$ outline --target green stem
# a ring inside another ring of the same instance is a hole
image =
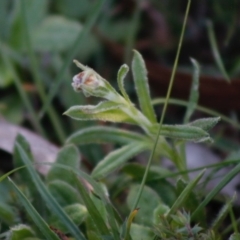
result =
[[[135,202],[132,207],[132,211],[131,212],[136,208],[138,204],[144,187],[148,174],[153,158],[158,141],[160,134],[162,126],[166,111],[168,103],[168,102],[172,88],[177,67],[180,53],[182,43],[186,25],[188,15],[190,7],[191,1],[192,0],[188,0],[184,21],[182,29],[178,47],[174,63],[173,69],[170,80],[166,97],[166,100],[164,105],[163,110],[160,121],[156,139],[154,144],[153,149],[149,158],[147,166],[143,177],[139,191]]]
[[[39,95],[43,103],[44,104],[45,104],[47,99],[43,84],[42,85],[41,77],[39,73],[39,69],[36,57],[35,56],[32,46],[31,38],[29,32],[28,23],[26,15],[26,5],[25,0],[21,1],[21,10],[22,20],[24,28],[24,32],[26,43],[27,48],[30,59],[30,62],[32,70],[33,78],[39,92]],[[47,112],[52,123],[54,129],[59,139],[62,143],[65,141],[65,137],[66,137],[59,119],[55,110],[50,104],[47,110]]]

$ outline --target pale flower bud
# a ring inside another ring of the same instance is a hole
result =
[[[89,69],[84,71],[83,71],[73,77],[73,81],[72,85],[75,91],[78,92],[83,91],[83,92],[86,96],[93,95],[95,94],[92,91],[96,90],[97,88],[104,85],[99,78],[99,76],[94,73],[91,69]]]
[[[124,100],[109,83],[98,74],[92,69],[83,65],[77,61],[75,59],[74,62],[79,68],[83,70],[83,71],[73,77],[73,81],[72,85],[74,89],[76,92],[83,91],[83,93],[86,97],[91,96],[99,97],[107,99],[111,101],[119,103],[120,102],[124,102]]]

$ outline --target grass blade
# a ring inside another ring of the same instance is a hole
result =
[[[236,198],[236,195],[234,195],[231,200],[226,203],[219,212],[217,216],[214,220],[214,221],[211,225],[211,229],[215,230],[216,232],[220,226],[220,225],[224,219],[230,211],[230,210],[232,206],[232,204]]]
[[[46,187],[43,183],[33,167],[30,160],[21,145],[21,143],[17,142],[16,145],[16,149],[18,150],[24,164],[25,164],[28,171],[31,176],[32,180],[42,197],[45,201],[50,210],[56,214],[59,218],[62,223],[68,228],[70,233],[77,239],[81,240],[85,240],[85,238],[78,228],[71,220],[66,214],[57,202],[49,192]]]
[[[109,235],[110,237],[110,233],[109,230],[102,217],[88,193],[85,188],[79,180],[74,173],[73,177],[77,187],[82,197],[84,203],[91,217],[98,229],[101,234],[105,236],[105,235]]]
[[[202,170],[199,175],[185,187],[185,188],[176,200],[167,214],[166,217],[168,217],[172,214],[175,213],[178,208],[182,205],[193,189],[197,184],[202,177],[205,172],[205,170]]]
[[[209,19],[206,24],[207,26],[208,35],[209,39],[213,54],[215,61],[219,69],[223,75],[227,82],[230,82],[230,79],[225,68],[221,57],[217,46],[217,42],[214,34],[213,25],[211,21]]]
[[[12,180],[9,177],[9,180],[11,184],[18,196],[21,202],[28,213],[36,225],[45,237],[50,240],[59,240],[59,238],[52,232],[47,224],[34,208],[23,193],[22,193]]]
[[[219,183],[205,198],[195,211],[193,212],[192,217],[193,219],[194,217],[194,216],[198,214],[199,211],[202,211],[205,206],[213,199],[215,195],[219,193],[223,187],[227,185],[238,173],[239,175],[240,169],[240,163],[239,163],[222,179]]]
[[[8,176],[17,171],[21,169],[25,168],[25,166],[21,166],[21,167],[16,168],[8,172],[1,176],[0,177],[0,182],[7,178]]]
[[[39,73],[39,69],[36,57],[35,57],[32,45],[31,36],[30,38],[28,23],[26,13],[26,5],[25,0],[21,1],[21,12],[24,32],[27,49],[30,60],[31,69],[32,69],[33,78],[37,87],[39,94],[40,98],[44,104],[46,100],[46,95],[43,84],[42,85],[41,77]],[[55,110],[50,104],[47,112],[51,121],[52,121],[52,125],[59,138],[59,139],[63,143],[65,138],[65,134]]]

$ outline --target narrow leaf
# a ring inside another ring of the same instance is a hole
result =
[[[191,86],[189,100],[188,99],[188,104],[186,112],[184,119],[184,123],[186,123],[188,122],[196,107],[198,102],[199,94],[199,82],[200,68],[198,62],[194,59],[191,58],[191,62],[192,62],[194,68],[192,84]]]
[[[240,163],[239,163],[228,173],[227,174],[211,192],[209,192],[205,198],[194,212],[193,211],[192,217],[195,217],[195,215],[198,215],[198,212],[203,210],[204,207],[213,199],[216,194],[220,192],[222,188],[226,186],[238,173],[239,175],[240,169]]]
[[[101,215],[93,202],[85,188],[79,180],[74,174],[73,177],[73,178],[79,191],[81,195],[85,205],[91,217],[99,231],[102,235],[110,235],[109,229],[107,227]]]
[[[91,175],[96,179],[102,178],[114,171],[120,167],[132,157],[144,151],[150,147],[147,144],[139,142],[140,143],[134,142],[133,142],[121,148],[111,152],[101,161],[99,163],[94,169]]]
[[[208,133],[202,129],[198,127],[189,125],[162,125],[161,134],[163,136],[167,137],[181,140],[188,141],[200,142],[207,141],[211,140],[211,139]],[[157,131],[157,127],[155,124],[154,129],[155,127],[155,134]]]
[[[156,116],[155,116],[153,107],[151,103],[151,100],[149,88],[147,76],[147,72],[145,64],[143,59],[139,52],[138,53],[135,49],[132,64],[132,69],[134,81],[141,109],[143,113],[151,122],[156,123]]]
[[[64,208],[64,210],[68,215],[73,222],[78,226],[85,220],[88,214],[87,210],[85,206],[78,203],[70,205],[69,205]],[[68,229],[65,226],[59,219],[56,215],[54,215],[50,217],[50,225],[53,226],[58,229],[65,233],[68,233]]]
[[[126,100],[130,103],[131,103],[131,102],[127,93],[126,92],[125,88],[124,87],[124,79],[126,76],[129,70],[129,67],[125,64],[123,65],[122,65],[118,72],[117,78],[118,82],[118,86],[120,90],[121,93],[125,99]]]
[[[217,216],[214,220],[214,221],[211,225],[211,229],[217,231],[220,226],[220,225],[229,212],[230,209],[232,204],[236,198],[236,195],[234,195],[231,200],[224,204],[224,205],[219,212]]]
[[[16,142],[16,149],[18,150],[23,162],[28,170],[35,185],[43,199],[45,200],[46,204],[51,212],[54,212],[65,225],[73,236],[78,239],[85,240],[85,238],[78,228],[77,227],[66,214],[53,197],[49,192],[46,187],[43,183],[39,176],[36,172],[32,165],[30,160],[22,146],[20,142]]]
[[[97,105],[74,106],[68,109],[64,114],[74,119],[79,120],[98,120],[114,122],[125,122],[134,124],[136,122],[135,121],[131,119],[128,115],[121,110],[122,105],[121,104],[117,104],[113,102],[107,101],[103,102],[101,102]]]
[[[72,145],[67,145],[62,148],[59,152],[56,159],[55,163],[60,163],[64,165],[68,166],[74,169],[78,169],[80,166],[80,155],[78,150],[75,145],[70,144]],[[59,167],[53,164],[46,177],[47,181],[50,182],[54,180],[60,180],[70,184],[71,185],[73,184],[72,180],[71,173],[68,169],[59,168]]]
[[[189,183],[178,197],[167,214],[166,216],[169,217],[176,212],[176,210],[180,208],[184,203],[185,201],[188,197],[191,192],[195,187],[199,181],[202,177],[205,172],[205,170],[203,170],[196,178]]]
[[[28,200],[27,198],[19,189],[9,177],[9,180],[13,187],[21,202],[28,213],[34,222],[45,237],[50,240],[57,240],[59,239],[50,229],[47,224],[43,219],[37,212]]]
[[[25,168],[25,166],[21,166],[21,167],[16,168],[8,172],[1,176],[0,177],[0,182],[7,178],[9,176],[13,173],[24,168]]]
[[[210,118],[205,118],[199,119],[195,121],[189,123],[189,124],[187,125],[196,127],[200,128],[205,131],[208,131],[216,125],[221,119],[220,117],[214,117]]]
[[[33,237],[35,237],[35,233],[32,228],[24,224],[18,224],[18,225],[11,227],[9,236],[8,236],[7,240],[11,240],[28,239],[38,239]]]
[[[209,19],[207,22],[207,27],[208,35],[212,51],[216,64],[220,71],[223,75],[227,82],[230,82],[230,79],[225,68],[221,57],[219,51],[217,44],[216,38],[214,34],[213,25],[211,21]]]
[[[230,240],[239,240],[240,238],[240,233],[235,233],[231,235],[229,239]]]
[[[133,141],[146,141],[149,139],[145,137],[144,136],[144,135],[130,131],[125,130],[121,130],[117,128],[104,126],[98,126],[94,127],[91,127],[82,129],[74,134],[70,135],[66,141],[68,143],[72,143],[82,145],[92,143],[112,143],[125,144],[130,143]]]

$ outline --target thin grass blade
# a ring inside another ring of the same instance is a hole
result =
[[[25,168],[25,166],[21,166],[21,167],[16,168],[6,173],[0,177],[0,182],[7,178],[8,177],[13,173],[21,169]]]
[[[87,192],[85,188],[79,180],[74,173],[73,178],[79,191],[81,195],[85,205],[91,217],[98,229],[100,233],[104,236],[110,236],[110,232],[100,213],[96,207],[94,203],[90,197],[88,192]]]
[[[10,178],[9,179],[9,180],[11,184],[18,196],[25,209],[28,213],[36,225],[45,237],[50,240],[59,240],[59,238],[52,232],[47,224],[34,208],[28,200],[27,198],[20,190]]]
[[[197,184],[202,177],[205,172],[205,170],[204,170],[200,172],[200,173],[194,180],[189,183],[179,196],[176,200],[175,202],[170,209],[166,216],[166,217],[170,217],[170,215],[176,212],[176,210],[182,206],[184,202],[188,197],[191,192]]]
[[[85,238],[78,228],[71,220],[66,214],[57,202],[49,192],[45,185],[43,183],[33,167],[31,162],[26,153],[24,149],[22,148],[21,143],[17,142],[16,145],[16,149],[18,150],[24,164],[25,164],[28,171],[31,176],[32,180],[42,197],[45,201],[50,210],[56,214],[59,218],[62,223],[66,226],[71,234],[77,239],[81,240],[85,240]]]
[[[229,201],[225,204],[224,205],[220,211],[219,212],[217,216],[214,220],[212,224],[211,225],[211,229],[215,230],[216,232],[220,226],[220,225],[229,212],[231,208],[232,204],[236,198],[236,194],[235,194],[230,201]]]
[[[225,187],[238,173],[239,175],[240,169],[240,163],[239,163],[222,179],[219,183],[205,198],[194,212],[193,211],[192,217],[193,217],[198,214],[199,211],[203,211],[204,207],[213,199],[215,195],[219,193],[223,187]]]
[[[230,82],[230,79],[227,72],[225,68],[220,54],[219,51],[217,44],[216,38],[214,34],[213,25],[211,21],[209,19],[206,24],[207,26],[208,35],[210,43],[212,50],[213,55],[216,63],[220,71],[223,75],[227,82]]]

